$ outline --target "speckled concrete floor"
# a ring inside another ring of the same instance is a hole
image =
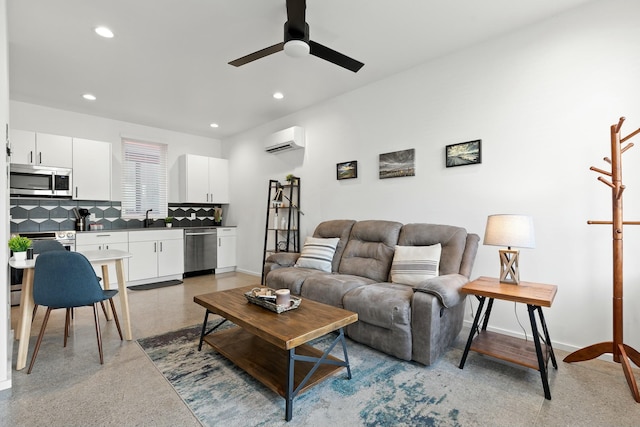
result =
[[[201,425],[181,399],[134,341],[120,341],[113,321],[106,323],[101,314],[105,364],[100,366],[98,355],[91,308],[77,309],[68,347],[63,349],[64,310],[57,310],[52,313],[42,346],[32,373],[28,376],[25,370],[12,372],[13,388],[0,392],[0,426],[196,426]],[[634,402],[619,364],[599,360],[570,364],[561,362],[566,353],[556,350],[559,369],[550,373],[551,401],[544,399],[538,373],[524,369],[512,370],[524,377],[532,376],[536,397],[519,403],[516,397],[503,405],[519,408],[536,420],[532,425],[543,426],[608,425],[640,425],[640,404]],[[259,283],[259,278],[241,273],[227,273],[216,276],[210,275],[186,279],[182,285],[145,291],[128,291],[134,339],[155,335],[200,323],[204,314],[203,308],[193,302],[193,296],[213,291]],[[483,373],[508,389],[511,381],[523,381],[517,375],[505,377],[489,370]],[[32,352],[45,310],[40,309],[33,326],[29,356]],[[463,330],[452,351],[460,352],[468,332]],[[503,420],[496,413],[496,425],[517,425],[517,420]],[[474,354],[467,360],[467,364],[478,364],[480,355]],[[17,321],[17,308],[12,308],[12,327]],[[14,344],[14,366],[17,348]],[[636,379],[640,379],[636,368]]]
[[[104,360],[104,365],[100,365],[91,307],[77,309],[67,347],[63,348],[64,310],[55,310],[51,314],[40,351],[31,374],[27,375],[26,369],[12,372],[12,389],[0,391],[0,426],[200,426],[199,422],[165,379],[156,369],[135,341],[120,341],[113,321],[106,322],[101,313]],[[182,285],[143,291],[128,291],[133,335],[134,339],[158,334],[203,322],[204,309],[193,301],[193,296],[213,291],[259,283],[260,278],[240,273],[188,277]],[[46,309],[40,308],[32,328],[28,365]],[[16,327],[18,312],[16,306],[12,310],[12,328]],[[17,342],[14,346],[13,361],[14,367],[17,350]],[[115,298],[116,305],[119,310],[119,299]]]

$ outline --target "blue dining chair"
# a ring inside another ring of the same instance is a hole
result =
[[[40,254],[45,252],[54,251],[59,251],[66,250],[64,246],[60,242],[56,240],[35,240],[35,238],[32,242],[32,246],[34,254]]]
[[[55,240],[32,240],[32,248],[35,255],[38,255],[46,252],[53,251],[66,251],[66,249],[59,241]],[[35,318],[39,305],[35,303],[32,314],[32,323]],[[107,314],[106,309],[103,302],[101,302],[101,306],[106,318]],[[98,277],[98,281],[102,281],[102,278]],[[73,318],[73,310],[71,314]]]
[[[100,359],[100,363],[103,364],[102,338],[97,308],[97,304],[109,300],[120,338],[122,341],[122,334],[114,303],[112,299],[118,292],[118,290],[103,290],[91,265],[84,255],[76,252],[64,251],[51,251],[42,253],[36,258],[33,288],[33,296],[35,304],[48,307],[47,309],[27,373],[31,372],[40,347],[50,314],[53,309],[66,308],[64,339],[64,346],[66,347],[69,329],[70,313],[72,308],[87,306],[93,306],[94,319]]]
[[[59,242],[56,240],[33,240],[32,245],[33,253],[37,255],[47,252],[52,251],[66,251],[65,247]],[[33,309],[32,316],[32,322],[35,318],[38,307],[38,304],[35,304]]]

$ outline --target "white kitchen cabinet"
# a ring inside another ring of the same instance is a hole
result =
[[[129,231],[129,251],[132,255],[129,264],[129,278],[130,282],[141,281],[155,281],[159,278],[166,280],[172,278],[181,278],[184,271],[183,231],[167,229]]]
[[[219,203],[224,204],[229,203],[229,193],[228,160],[197,155],[187,154],[181,156],[179,160],[180,168],[180,185],[179,192],[180,202],[199,203]]]
[[[11,163],[50,166],[68,168],[72,168],[72,139],[71,137],[11,129],[10,131],[11,155]]]
[[[232,228],[221,227],[217,229],[217,237],[218,241],[217,246],[217,265],[215,271],[217,273],[222,273],[232,271],[234,271],[237,264],[236,257],[236,251],[237,247],[236,242],[236,228]]]
[[[227,159],[213,158],[209,158],[209,189],[213,203],[229,204],[229,172],[228,161]]]
[[[110,143],[76,138],[73,138],[73,199],[78,200],[102,200],[107,201],[111,200],[111,182],[112,156],[111,152],[112,146]]]
[[[182,231],[180,231],[180,238],[159,240],[158,265],[158,277],[173,275],[177,274],[182,275],[184,271],[184,251]]]
[[[81,252],[87,250],[102,250],[115,249],[128,251],[128,235],[127,231],[104,231],[102,232],[88,232],[76,234],[76,251]],[[115,265],[110,265],[108,271],[110,283],[112,284],[111,289],[117,289],[117,279]],[[125,280],[128,280],[128,269],[129,259],[124,259],[124,266]],[[102,276],[101,266],[94,266],[97,275]]]
[[[20,130],[10,129],[10,133],[9,137],[11,145],[11,163],[18,164],[34,164],[34,156],[36,140],[35,132]]]

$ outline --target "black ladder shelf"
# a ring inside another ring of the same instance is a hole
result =
[[[292,177],[292,179],[283,184],[276,180],[269,180],[266,216],[265,232],[261,283],[265,284],[265,274],[264,267],[266,260],[271,254],[281,252],[300,252],[300,237],[299,233],[300,217],[301,213],[300,208],[300,190],[301,182],[299,177]]]

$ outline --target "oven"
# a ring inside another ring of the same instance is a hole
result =
[[[25,237],[27,237],[33,241],[44,240],[56,240],[63,245],[66,250],[71,251],[75,251],[76,230],[67,230],[65,231],[35,232],[28,232],[12,233],[11,236],[18,235]],[[11,268],[11,305],[19,305],[22,286],[22,270]]]

